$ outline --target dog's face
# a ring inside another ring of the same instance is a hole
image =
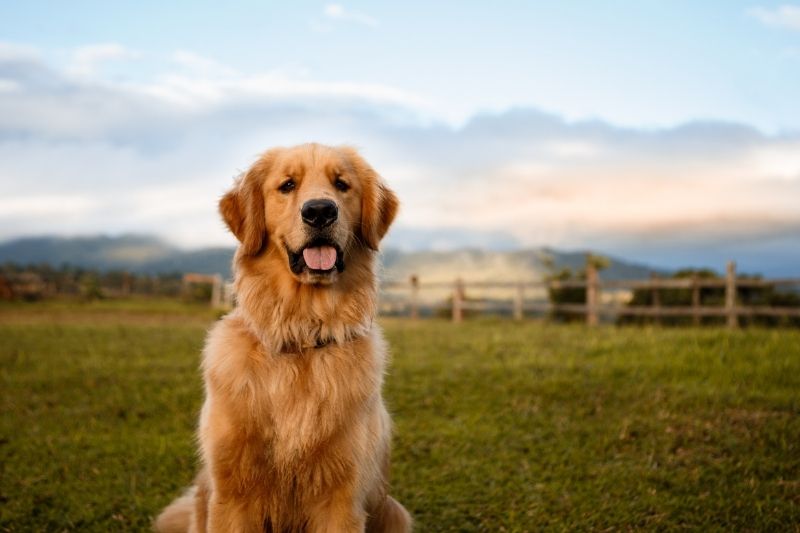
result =
[[[360,248],[376,250],[397,212],[398,202],[394,193],[385,186],[379,176],[353,149],[346,147],[332,147],[310,144],[287,149],[273,149],[264,154],[220,201],[220,211],[227,225],[241,242],[240,254],[257,256],[271,249],[284,255],[286,268],[301,283],[323,284],[334,283],[347,266],[348,257]]]

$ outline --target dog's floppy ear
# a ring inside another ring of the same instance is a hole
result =
[[[219,211],[225,223],[240,242],[243,253],[247,255],[257,255],[267,245],[267,236],[264,197],[262,188],[263,178],[269,170],[273,155],[268,152],[241,177],[236,180],[234,187],[223,196],[219,203]]]
[[[355,149],[348,147],[340,148],[346,155],[354,171],[358,175],[362,185],[362,202],[360,230],[362,239],[366,246],[373,250],[378,250],[379,243],[388,230],[397,213],[399,206],[399,201],[395,193],[385,185],[382,179],[372,167],[359,155]]]

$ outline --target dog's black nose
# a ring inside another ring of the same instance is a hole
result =
[[[338,209],[336,203],[330,200],[324,199],[314,199],[304,203],[301,209],[301,215],[304,222],[314,228],[323,228],[333,223],[338,217]]]

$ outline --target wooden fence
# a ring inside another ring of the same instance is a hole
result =
[[[207,284],[211,286],[210,305],[216,308],[227,308],[229,309],[233,307],[234,295],[231,283],[224,283],[221,274],[214,274],[210,275],[195,273],[185,273],[182,278],[182,289],[181,291],[184,296],[188,294],[191,286],[195,284]]]
[[[457,278],[453,283],[435,282],[424,283],[417,275],[411,276],[408,283],[386,282],[382,284],[383,289],[396,290],[408,290],[407,314],[412,318],[420,317],[420,291],[430,289],[445,290],[450,288],[452,302],[450,308],[452,321],[458,323],[463,322],[466,311],[481,311],[498,310],[510,311],[514,319],[521,320],[527,312],[549,313],[556,312],[583,315],[587,325],[594,326],[598,324],[601,316],[638,316],[651,318],[655,321],[668,317],[691,317],[693,324],[699,325],[702,317],[724,317],[728,328],[738,328],[740,317],[800,317],[800,307],[754,306],[740,305],[737,301],[737,290],[745,288],[762,288],[788,286],[800,287],[800,278],[758,279],[737,277],[735,262],[728,262],[725,277],[708,279],[696,277],[679,279],[664,279],[653,277],[648,280],[602,280],[593,264],[588,261],[585,280],[549,280],[522,282],[466,282]],[[537,302],[527,301],[525,294],[530,289],[549,291],[553,289],[585,289],[585,304],[554,303],[550,301]],[[621,302],[603,303],[603,291],[639,290],[652,291],[652,306],[633,306]],[[514,294],[512,301],[499,308],[497,304],[466,299],[466,288],[477,289],[499,289],[512,290]],[[691,306],[665,306],[660,303],[660,290],[677,289],[691,290]],[[724,289],[724,306],[701,306],[701,292],[703,288]]]

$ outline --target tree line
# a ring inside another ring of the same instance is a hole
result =
[[[139,296],[178,297],[208,301],[211,288],[203,285],[191,285],[188,295],[182,283],[183,273],[178,271],[154,274],[135,273],[122,270],[110,270],[106,271],[65,264],[57,267],[46,263],[24,265],[8,262],[0,265],[0,299],[7,299],[30,301],[62,296],[82,298],[88,300],[112,297]]]

